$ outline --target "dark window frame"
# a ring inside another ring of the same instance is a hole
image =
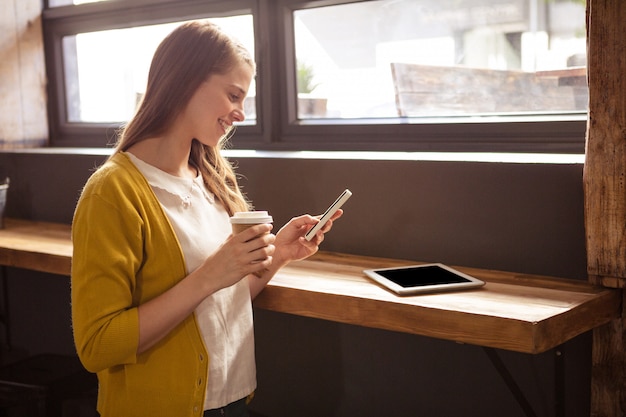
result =
[[[290,0],[114,0],[104,2],[44,9],[44,36],[48,76],[50,133],[52,146],[65,147],[104,147],[113,143],[119,124],[66,123],[65,91],[61,42],[63,36],[90,31],[168,22],[189,18],[218,17],[241,13],[253,14],[257,68],[257,125],[239,127],[231,146],[237,149],[279,150],[402,151],[584,153],[586,115],[557,114],[549,116],[480,118],[475,119],[461,118],[403,119],[399,118],[385,119],[298,120],[296,116],[295,58],[293,24],[293,10],[353,2],[354,0],[322,0],[312,1]]]

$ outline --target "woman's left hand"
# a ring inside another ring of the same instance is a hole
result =
[[[343,210],[339,209],[314,237],[308,242],[304,237],[306,232],[319,222],[319,218],[308,215],[304,215],[297,217],[291,219],[286,225],[282,227],[276,235],[276,239],[274,243],[276,250],[274,256],[274,261],[280,262],[285,264],[291,261],[304,259],[312,255],[318,251],[320,245],[324,239],[324,234],[331,230],[334,221],[343,215]]]
[[[304,215],[293,218],[279,230],[275,237],[273,244],[275,249],[272,258],[272,263],[268,270],[264,273],[260,275],[249,275],[248,280],[250,288],[251,299],[254,299],[263,289],[267,283],[280,268],[286,265],[291,261],[304,259],[314,254],[318,251],[320,245],[324,239],[324,234],[332,228],[333,221],[342,216],[343,212],[340,208],[332,217],[310,241],[305,240],[305,233],[319,222],[319,217],[315,217],[308,215]]]

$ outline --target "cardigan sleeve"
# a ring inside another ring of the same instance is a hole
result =
[[[88,186],[83,192],[76,209],[72,229],[72,236],[74,248],[71,277],[72,291],[72,318],[74,337],[78,355],[87,370],[94,372],[120,365],[136,362],[139,335],[138,304],[135,293],[137,271],[141,268],[143,253],[142,224],[139,214],[130,210],[124,210],[124,205],[116,204],[95,191]]]

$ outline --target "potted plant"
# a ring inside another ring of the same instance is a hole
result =
[[[315,76],[313,69],[313,67],[301,61],[297,61],[296,75],[298,98],[298,118],[307,118],[324,117],[326,114],[327,99],[314,96],[313,92],[319,84],[314,82]]]
[[[10,181],[8,177],[0,181],[0,229],[4,227],[4,217],[7,199],[7,195]]]

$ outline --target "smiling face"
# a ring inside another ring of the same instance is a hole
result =
[[[178,120],[184,132],[186,140],[196,139],[207,146],[217,146],[221,138],[229,132],[235,122],[240,122],[245,119],[244,108],[244,100],[248,92],[254,72],[248,64],[242,63],[226,74],[216,74],[209,76],[207,80],[201,83],[180,115]]]

